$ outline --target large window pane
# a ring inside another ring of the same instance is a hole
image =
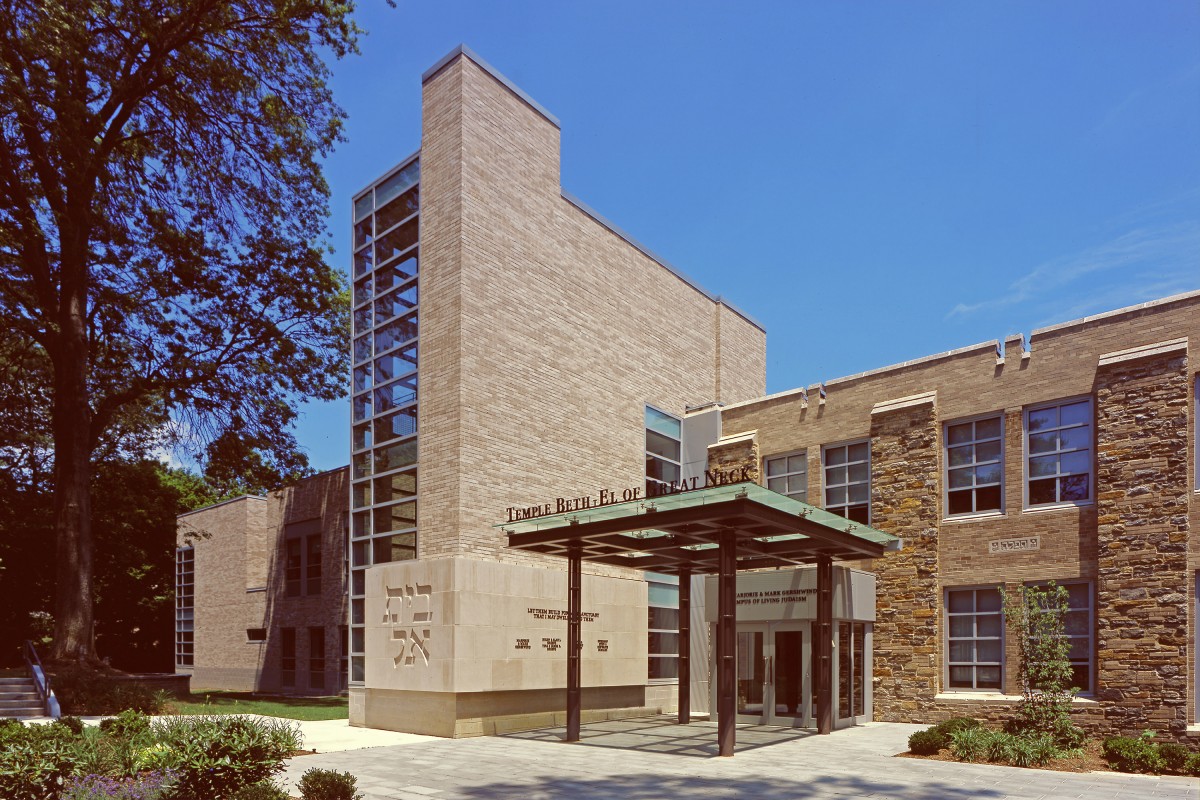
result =
[[[826,510],[839,514],[853,521],[869,524],[870,516],[870,478],[869,445],[865,442],[823,448],[823,455]]]
[[[418,239],[418,219],[414,218],[409,221],[395,228],[391,231],[379,237],[375,244],[376,263],[382,265],[388,261],[416,244]]]
[[[413,312],[407,316],[392,321],[375,330],[375,349],[379,354],[417,337],[418,329],[417,313]]]
[[[413,250],[400,259],[384,266],[375,274],[376,290],[377,294],[382,294],[405,283],[418,274],[418,250]]]
[[[950,589],[946,591],[947,681],[950,688],[984,690],[999,689],[1003,654],[1003,622],[1000,593],[994,588],[976,589]]]
[[[410,501],[380,508],[375,508],[373,512],[374,522],[374,529],[376,533],[387,533],[392,531],[408,529],[416,526],[417,505],[416,501]]]
[[[416,533],[405,533],[371,539],[372,545],[373,563],[377,564],[416,559]]]
[[[388,441],[416,433],[417,429],[417,420],[418,410],[417,406],[411,406],[387,416],[376,419],[374,423],[376,441],[381,444]]]
[[[375,305],[375,311],[376,319],[381,322],[404,313],[417,306],[417,298],[418,290],[417,283],[414,282],[403,288],[392,291],[376,300]]]
[[[950,516],[975,513],[1000,511],[1002,507],[1003,464],[1002,459],[1002,418],[998,415],[990,418],[946,425],[947,451],[947,503],[946,514]]]
[[[415,342],[375,359],[375,382],[381,384],[408,373],[416,370],[418,363],[418,344]]]
[[[383,472],[415,464],[417,457],[417,440],[409,440],[392,445],[380,447],[375,450],[375,473]]]
[[[1026,411],[1027,438],[1026,473],[1028,477],[1027,501],[1030,506],[1046,505],[1060,503],[1082,503],[1092,500],[1092,408],[1090,398]]]
[[[379,208],[384,206],[393,198],[405,192],[419,181],[420,170],[419,161],[413,161],[412,163],[380,183],[375,189],[375,207]]]
[[[374,484],[374,490],[377,502],[381,503],[415,496],[417,489],[417,470],[413,469],[375,479]]]
[[[417,375],[414,373],[406,377],[375,389],[375,413],[379,414],[413,401],[417,396]]]
[[[413,187],[395,199],[376,210],[375,230],[381,234],[401,221],[418,211],[418,187]]]

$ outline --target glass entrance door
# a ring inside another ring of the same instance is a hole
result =
[[[794,727],[813,727],[811,695],[811,646],[808,623],[780,622],[767,624],[739,625],[737,636],[737,713],[739,722]]]

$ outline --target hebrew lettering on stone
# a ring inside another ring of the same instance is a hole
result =
[[[399,650],[393,659],[394,667],[415,666],[419,657],[422,665],[428,665],[430,661],[429,642],[432,631],[427,627],[432,621],[431,600],[432,586],[424,584],[407,584],[400,587],[386,587],[386,601],[383,623],[392,626],[391,640],[399,645]]]

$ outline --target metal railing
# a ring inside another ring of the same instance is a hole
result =
[[[48,717],[58,718],[60,714],[59,703],[53,691],[50,676],[43,667],[33,644],[30,640],[25,640],[22,650],[22,655],[39,695],[43,709]]]

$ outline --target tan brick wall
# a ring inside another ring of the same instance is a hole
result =
[[[348,467],[310,477],[264,498],[246,497],[193,512],[180,518],[180,545],[187,541],[195,546],[195,666],[176,670],[192,672],[192,689],[279,690],[280,628],[291,627],[297,630],[297,682],[288,691],[308,692],[309,626],[325,629],[325,688],[311,688],[316,693],[335,693],[340,689],[341,629],[347,618],[345,564]],[[286,595],[284,564],[284,538],[286,525],[319,519],[322,542],[322,582],[320,595],[303,594],[294,598]],[[248,628],[268,628],[267,642],[261,644],[247,642]],[[193,542],[187,532],[199,532],[201,537]]]
[[[1002,363],[996,359],[995,342],[828,383],[828,398],[822,405],[813,386],[807,408],[797,391],[727,408],[722,411],[722,433],[727,436],[755,429],[763,457],[807,449],[810,502],[823,503],[821,446],[871,437],[873,460],[881,452],[880,430],[871,430],[874,404],[936,391],[932,425],[936,436],[936,486],[918,489],[923,515],[942,505],[945,423],[992,412],[1004,414],[1004,513],[977,519],[945,519],[940,510],[933,514],[932,537],[936,544],[936,586],[920,588],[941,607],[946,587],[1083,578],[1099,589],[1097,505],[1024,511],[1023,410],[1031,405],[1079,396],[1092,396],[1097,410],[1096,442],[1104,444],[1117,417],[1103,409],[1126,402],[1101,395],[1107,378],[1097,366],[1100,355],[1184,337],[1194,349],[1200,341],[1200,297],[1184,298],[1038,333],[1032,337],[1029,358],[1020,358],[1019,340],[1011,341]],[[1187,677],[1166,684],[1157,698],[1195,723],[1195,575],[1200,566],[1200,505],[1196,491],[1194,402],[1195,360],[1190,358],[1170,384],[1174,404],[1153,406],[1153,413],[1141,421],[1150,437],[1156,428],[1146,422],[1170,416],[1172,431],[1189,430],[1186,443],[1179,437],[1164,445],[1174,453],[1171,493],[1161,491],[1155,516],[1170,510],[1176,537],[1186,528],[1186,549],[1170,556],[1171,600],[1155,599],[1156,622],[1171,618],[1180,624],[1167,636],[1143,635],[1137,646],[1167,659],[1154,667],[1164,681],[1163,667]],[[913,721],[935,720],[962,713],[1002,716],[1012,707],[1003,704],[933,699],[928,679],[900,682],[906,708],[915,707]],[[1097,703],[1081,705],[1078,714],[1083,724],[1108,731],[1122,727],[1115,701],[1105,697],[1106,681],[1120,680],[1104,665],[1102,652],[1097,660]],[[1041,536],[1040,551],[991,555],[989,540]],[[1006,648],[1005,691],[1017,693],[1015,644],[1010,636]],[[876,674],[886,678],[898,665],[889,663],[877,627]],[[938,624],[935,685],[943,683],[944,632]],[[1096,475],[1101,508],[1116,473],[1100,469]],[[873,511],[878,526],[886,531],[897,522],[879,514],[884,497],[876,496]],[[1096,616],[1118,618],[1125,612],[1101,599]],[[895,705],[877,685],[876,713]],[[883,463],[872,463],[873,491],[879,493]],[[880,603],[907,596],[884,597],[887,578],[881,572]],[[1173,715],[1168,722],[1150,716],[1161,730],[1180,721]],[[1150,387],[1162,387],[1166,377],[1146,378]],[[924,476],[927,462],[909,466]],[[1155,545],[1155,558],[1168,556]]]
[[[422,290],[420,442],[420,557],[466,554],[521,563],[548,563],[536,554],[507,552],[504,535],[491,526],[505,518],[505,509],[608,488],[639,486],[644,482],[643,405],[647,402],[682,416],[685,405],[713,400],[718,390],[718,351],[725,350],[723,396],[745,398],[761,394],[765,384],[764,336],[749,323],[684,282],[562,196],[559,179],[559,132],[557,127],[465,56],[459,57],[426,82],[424,94],[425,131],[422,146]]]

